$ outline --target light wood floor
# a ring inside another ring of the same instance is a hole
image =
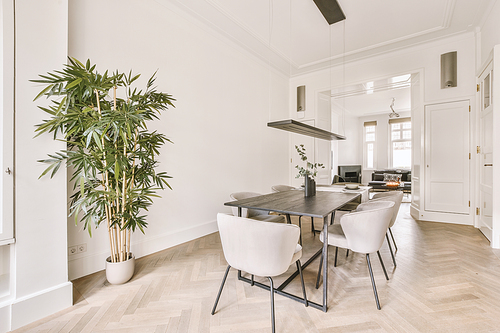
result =
[[[338,267],[333,267],[333,249],[330,250],[328,312],[324,313],[280,296],[276,296],[276,325],[279,332],[500,332],[500,252],[491,249],[487,240],[474,227],[415,221],[409,216],[409,204],[402,204],[398,219],[393,229],[399,248],[396,256],[398,267],[394,269],[385,243],[381,251],[391,280],[386,281],[376,256],[372,259],[382,310],[376,309],[364,255],[351,253],[347,259],[341,249]],[[212,316],[210,312],[226,266],[218,234],[213,234],[140,259],[137,263],[135,276],[129,283],[118,286],[109,285],[105,280],[104,271],[73,281],[75,306],[15,331],[24,332],[270,332],[269,293],[264,290],[236,280],[236,271],[231,270],[216,313]],[[321,289],[315,290],[314,285],[318,264],[318,259],[304,271],[308,298],[321,303]],[[305,218],[302,224],[306,258],[322,244],[310,233],[310,221]],[[297,278],[286,290],[300,295],[300,284]],[[322,224],[318,219],[317,228]]]

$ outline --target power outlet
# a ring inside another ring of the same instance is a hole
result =
[[[78,251],[78,250],[77,246],[72,246],[68,248],[68,253],[69,255],[73,255],[77,253]]]
[[[87,244],[85,243],[83,244],[77,245],[77,251],[78,253],[82,253],[87,251]]]

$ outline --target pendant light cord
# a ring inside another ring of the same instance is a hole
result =
[[[272,106],[271,104],[272,100],[271,96],[272,88],[272,83],[271,62],[271,56],[272,52],[271,47],[271,43],[273,32],[273,0],[269,0],[269,18],[268,22],[269,28],[268,53],[269,51],[268,60],[268,71],[269,69],[268,78],[269,91],[268,94],[268,103],[269,107],[268,116],[268,121],[271,121],[271,112]]]

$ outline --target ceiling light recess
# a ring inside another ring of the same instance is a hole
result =
[[[319,128],[302,123],[291,119],[286,120],[278,121],[268,123],[267,126],[308,136],[326,140],[344,140],[347,138],[341,135],[330,132]]]

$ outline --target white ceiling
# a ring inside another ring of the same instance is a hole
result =
[[[156,0],[174,3],[217,31],[264,61],[269,63],[286,75],[294,76],[349,61],[428,41],[475,30],[496,0],[338,0],[347,19],[329,26],[312,0]],[[391,96],[385,96],[388,100],[386,108],[390,105]],[[377,96],[383,93],[373,93],[370,97]],[[394,105],[398,107],[398,99]]]

